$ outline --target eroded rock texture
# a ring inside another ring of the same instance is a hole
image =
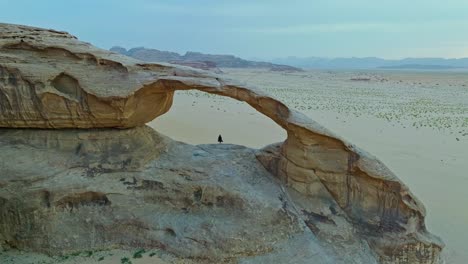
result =
[[[84,241],[92,241],[97,248],[115,244],[172,247],[175,255],[198,257],[209,247],[212,258],[229,258],[229,256],[267,256],[267,252],[275,252],[273,241],[286,241],[280,234],[291,234],[305,226],[305,245],[319,241],[320,247],[311,246],[324,262],[351,259],[339,251],[345,244],[353,248],[355,259],[368,263],[371,258],[381,263],[438,263],[443,244],[424,228],[425,208],[408,189],[383,163],[349,143],[341,139],[300,113],[292,110],[277,100],[253,88],[246,87],[229,80],[222,80],[216,75],[167,64],[148,64],[95,48],[66,33],[29,27],[0,24],[0,126],[10,128],[125,128],[140,126],[169,110],[175,90],[195,89],[229,97],[246,102],[289,132],[286,141],[257,152],[255,156],[270,173],[279,179],[278,192],[264,196],[255,191],[254,177],[234,194],[229,194],[227,214],[234,209],[236,216],[254,219],[255,212],[263,212],[254,237],[235,232],[251,228],[236,217],[235,225],[203,230],[203,225],[196,225],[193,232],[200,234],[194,240],[198,246],[191,245],[187,252],[181,252],[188,241],[174,239],[182,231],[175,227],[161,232],[154,226],[163,225],[166,212],[174,216],[166,218],[177,224],[177,218],[190,217],[202,221],[207,215],[198,215],[189,205],[202,203],[202,198],[196,201],[204,193],[211,198],[205,204],[208,213],[216,212],[217,190],[207,188],[228,178],[208,177],[204,185],[196,185],[190,179],[162,191],[167,183],[154,183],[150,178],[164,160],[159,152],[140,143],[145,138],[160,151],[166,139],[156,140],[154,136],[132,139],[132,135],[141,133],[141,128],[123,131],[44,131],[30,136],[24,130],[7,130],[1,135],[8,151],[16,151],[12,144],[43,150],[38,152],[30,150],[24,159],[25,163],[35,153],[43,153],[45,148],[40,146],[51,146],[47,149],[60,153],[56,159],[65,159],[52,166],[43,156],[37,157],[39,166],[50,168],[41,176],[46,178],[67,175],[67,183],[53,192],[47,186],[36,187],[30,190],[45,190],[38,193],[33,204],[37,207],[22,206],[21,200],[3,193],[0,197],[3,215],[1,219],[3,239],[19,247],[53,253],[83,247]],[[88,208],[112,208],[111,213],[105,215],[90,211],[86,214],[101,227],[75,239],[68,238],[55,245],[53,241],[60,235],[45,224],[57,221],[58,225],[74,224],[85,234],[84,216],[69,218],[56,211],[64,208],[67,213],[80,213]],[[26,187],[41,183],[38,179],[30,180],[40,174],[22,172],[15,164],[6,164],[0,177],[0,186],[29,191]],[[232,169],[233,180],[253,172],[266,176],[264,178],[271,185],[273,182],[265,171],[257,172],[258,165],[251,150],[245,158],[249,169],[241,173]],[[178,151],[165,153],[167,159],[182,160],[179,168],[196,167],[197,155],[188,156]],[[215,160],[226,163],[231,152],[238,149],[219,149],[213,146],[206,151],[216,153]],[[149,200],[155,202],[156,206],[169,205],[173,207],[156,207],[157,219],[147,216]],[[132,184],[115,187],[108,182],[115,174]],[[43,217],[55,220],[34,220],[40,216],[26,214],[29,209],[36,208],[40,205],[46,204],[43,210],[32,210],[34,213],[45,212]],[[107,231],[106,226],[117,225],[113,222],[123,215],[125,225]],[[61,142],[68,136],[84,140],[77,145]],[[141,215],[131,208],[132,200],[137,205],[143,200]],[[3,157],[2,160],[20,159],[19,153]],[[264,208],[283,208],[288,216],[279,216],[277,210]],[[33,231],[43,230],[49,235],[39,238]],[[134,232],[143,234],[144,229],[147,241],[130,234]],[[106,140],[107,134],[115,134],[120,141]],[[224,168],[216,167],[210,174],[222,174]],[[198,173],[187,168],[187,177],[194,177]],[[290,248],[295,242],[288,240],[283,248]],[[23,174],[28,184],[18,185]],[[265,244],[261,244],[255,236],[265,237]],[[83,188],[77,193],[74,182]],[[7,233],[8,225],[17,228]],[[172,212],[178,207],[184,214]],[[14,133],[26,133],[18,137],[13,137]],[[223,219],[221,215],[214,215],[213,219]],[[87,136],[90,132],[103,137]],[[106,177],[91,177],[97,173]],[[251,202],[259,206],[247,206]],[[295,209],[284,209],[288,205]],[[204,235],[209,238],[201,242]]]
[[[166,112],[171,105],[173,93],[168,90],[162,91],[156,87],[143,87],[145,81],[157,79],[159,74],[165,75],[174,73],[169,67],[155,65],[151,66],[138,65],[138,62],[126,57],[95,48],[89,44],[81,42],[67,33],[13,25],[0,24],[0,127],[76,128],[117,127],[131,127],[143,124]]]
[[[315,263],[377,263],[366,241],[347,221],[338,206],[331,199],[327,205],[336,207],[335,215],[322,216],[316,205],[307,204],[307,198],[294,190],[283,187],[255,158],[256,150],[234,145],[205,145],[195,146],[173,141],[148,127],[141,127],[127,130],[18,130],[8,129],[0,130],[0,185],[0,243],[6,246],[55,254],[116,247],[162,248],[180,258],[197,259],[201,262],[266,263],[274,259],[281,260],[275,263],[308,263],[313,258]],[[323,239],[316,238],[302,219],[302,212],[309,215],[308,224],[321,232],[334,232]],[[296,200],[305,202],[303,207]]]

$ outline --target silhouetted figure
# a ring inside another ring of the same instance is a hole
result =
[[[221,135],[219,135],[218,138],[218,143],[223,143],[223,140]]]

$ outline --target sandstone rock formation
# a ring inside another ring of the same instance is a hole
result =
[[[282,259],[281,263],[287,263],[289,258],[296,258],[297,263],[306,263],[313,258],[318,263],[377,263],[365,241],[346,220],[339,207],[330,200],[330,206],[336,208],[336,215],[324,216],[314,212],[315,205],[306,204],[307,198],[293,190],[286,191],[265,169],[256,159],[254,150],[239,146],[225,145],[206,145],[194,146],[172,141],[147,126],[124,130],[17,130],[5,129],[0,131],[0,158],[2,171],[0,195],[0,240],[12,247],[55,254],[66,254],[74,251],[118,247],[159,247],[179,257],[216,262],[231,260],[243,263],[270,263],[263,260],[274,258]],[[311,215],[310,225],[316,225],[325,232],[334,232],[329,237],[333,243],[315,237],[301,219],[301,211]],[[304,208],[288,197],[288,191],[304,200]]]
[[[52,253],[91,248],[103,248],[115,245],[128,246],[161,247],[180,257],[230,260],[249,263],[269,263],[268,259],[296,259],[296,263],[308,263],[312,258],[316,263],[440,263],[439,254],[443,247],[442,242],[427,231],[424,223],[425,211],[423,206],[401,181],[382,163],[367,153],[333,134],[307,117],[262,92],[206,72],[173,65],[145,63],[100,49],[79,41],[67,33],[15,25],[0,24],[0,127],[10,128],[0,131],[0,152],[5,163],[0,168],[0,241],[15,247]],[[287,140],[257,151],[231,146],[191,146],[174,142],[141,125],[169,111],[175,90],[194,89],[229,97],[246,102],[285,129],[288,134]],[[65,238],[58,227],[64,226],[75,236]],[[24,130],[20,128],[56,129],[69,127],[73,130]]]

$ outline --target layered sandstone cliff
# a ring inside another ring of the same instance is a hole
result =
[[[209,73],[169,64],[149,64],[96,48],[66,33],[16,25],[0,24],[0,127],[8,128],[1,131],[0,138],[3,165],[0,169],[0,242],[20,248],[55,253],[90,248],[105,248],[113,245],[130,246],[161,247],[180,257],[216,259],[261,262],[269,258],[298,256],[296,243],[308,248],[296,263],[305,263],[312,258],[318,263],[437,263],[444,244],[426,230],[424,207],[400,180],[382,163],[369,154],[333,134],[307,117],[260,91]],[[225,150],[215,146],[195,147],[173,142],[141,125],[169,111],[175,90],[195,89],[244,101],[288,131],[287,141],[256,151],[229,146]],[[247,171],[236,168],[224,171],[231,159],[237,159]],[[76,233],[77,238],[64,235],[59,228],[65,226]],[[33,159],[40,173],[28,169]],[[197,166],[211,168],[209,172],[197,172]],[[50,130],[25,130],[21,128],[38,128]],[[207,217],[218,223],[206,224]],[[203,166],[217,162],[223,166]],[[252,234],[241,233],[251,228]],[[197,148],[204,153],[196,156]],[[234,178],[222,178],[223,173]],[[29,165],[22,168],[20,161]],[[190,227],[187,222],[198,223]]]

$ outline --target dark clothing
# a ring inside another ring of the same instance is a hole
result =
[[[223,143],[223,140],[221,135],[219,135],[218,138],[218,143]]]

